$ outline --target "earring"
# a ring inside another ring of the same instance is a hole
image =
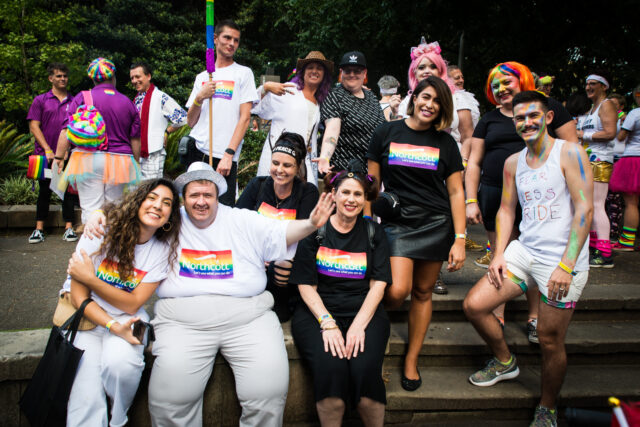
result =
[[[172,226],[172,223],[170,222],[165,223],[162,227],[163,231],[167,232],[171,230]],[[169,225],[168,226],[168,227],[165,226]]]

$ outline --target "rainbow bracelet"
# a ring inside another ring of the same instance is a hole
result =
[[[110,329],[113,324],[114,322],[115,324],[115,319],[113,319],[108,322],[107,323],[105,327],[106,327],[106,328],[110,333]]]
[[[333,320],[333,318],[331,314],[328,313],[321,316],[317,319],[320,325],[323,321],[330,319]]]
[[[558,264],[558,268],[559,267],[570,275],[575,276],[577,275],[577,272],[573,270],[562,262],[561,260]]]

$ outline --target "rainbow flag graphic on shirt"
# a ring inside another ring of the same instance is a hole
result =
[[[104,92],[105,94],[110,95],[115,95],[115,91],[110,89],[105,89]]]
[[[367,265],[366,252],[356,253],[347,252],[336,249],[331,249],[320,245],[316,258],[316,263],[318,272],[324,275],[341,278],[358,279],[363,279],[365,276]]]
[[[272,206],[265,202],[263,202],[258,209],[258,213],[268,218],[282,220],[296,220],[296,209],[278,209]]]
[[[231,100],[233,95],[234,87],[235,83],[234,81],[218,80],[216,83],[215,95],[214,93],[213,98],[218,98],[222,99]]]
[[[133,278],[129,278],[125,283],[120,278],[118,268],[119,264],[117,262],[106,259],[104,259],[96,272],[96,276],[101,280],[117,288],[128,292],[132,292],[142,280],[147,273],[147,272],[134,268],[133,274]]]
[[[182,249],[179,260],[180,269],[179,274],[180,276],[199,279],[228,279],[233,278],[233,269],[232,250],[212,251],[206,251],[186,249]]]
[[[389,151],[388,164],[434,170],[437,170],[439,159],[439,149],[434,147],[417,146],[409,144],[403,144],[391,142]]]

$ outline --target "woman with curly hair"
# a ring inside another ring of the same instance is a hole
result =
[[[85,236],[81,238],[69,263],[68,276],[61,293],[70,292],[73,305],[77,307],[89,296],[94,300],[86,306],[84,316],[96,325],[93,329],[78,332],[74,344],[84,351],[70,395],[67,410],[67,426],[108,426],[122,426],[127,423],[127,412],[134,398],[144,366],[142,336],[134,336],[132,325],[145,325],[149,318],[143,307],[161,281],[166,277],[176,255],[181,219],[179,211],[179,197],[170,180],[157,179],[145,182],[124,197],[118,205],[110,204],[104,207],[107,221],[106,235],[92,240]],[[107,396],[111,404],[111,417],[107,413]]]

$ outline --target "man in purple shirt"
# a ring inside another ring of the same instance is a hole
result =
[[[140,118],[132,101],[127,97],[116,90],[115,65],[110,60],[103,58],[96,58],[87,69],[88,76],[93,80],[95,87],[89,91],[93,104],[103,117],[106,127],[107,147],[96,150],[89,150],[76,146],[71,154],[64,176],[70,183],[77,183],[83,224],[93,211],[100,208],[106,202],[112,202],[119,199],[127,185],[137,183],[140,179],[139,157],[140,153]],[[81,92],[70,102],[68,110],[69,114],[60,133],[55,158],[59,169],[61,169],[64,157],[69,145],[66,128],[70,117],[84,101],[84,96]]]
[[[69,103],[72,97],[67,91],[68,77],[68,69],[65,64],[53,62],[49,65],[47,69],[52,87],[48,92],[39,95],[34,98],[27,116],[30,130],[35,140],[34,155],[45,155],[49,166],[51,167],[57,145],[60,129],[67,116]],[[39,181],[39,189],[36,214],[36,228],[29,237],[29,243],[39,243],[44,241],[44,223],[48,216],[51,193],[50,185],[51,179],[44,179]],[[74,211],[74,206],[77,200],[77,196],[66,191],[64,195],[62,214],[66,224],[63,239],[70,242],[78,241],[78,238],[73,229]]]

